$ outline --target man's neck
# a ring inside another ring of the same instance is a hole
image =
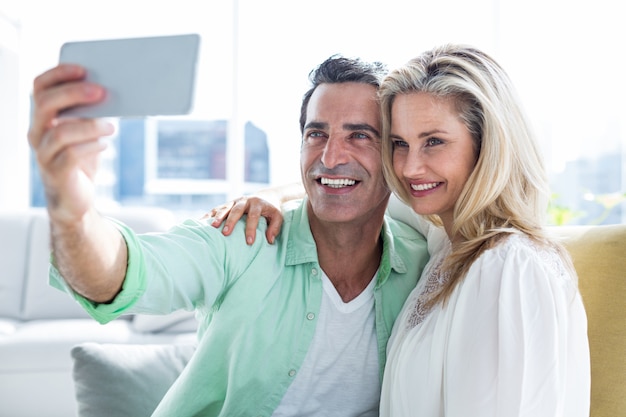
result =
[[[382,254],[383,243],[381,236],[383,217],[382,212],[377,220],[371,218],[367,221],[360,224],[354,223],[325,223],[311,219],[311,230],[316,243],[320,266],[333,284],[345,303],[355,298],[367,287],[379,267]]]

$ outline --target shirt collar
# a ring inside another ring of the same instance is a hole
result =
[[[292,205],[289,209],[285,210],[285,224],[289,223],[287,247],[285,261],[286,265],[293,265],[311,262],[318,262],[316,245],[311,232],[309,222],[307,210],[307,203],[308,199],[306,197],[294,207]],[[381,234],[383,241],[383,252],[377,280],[377,286],[383,285],[388,278],[392,269],[396,272],[401,274],[407,272],[406,264],[396,251],[394,240],[389,223],[390,219],[385,214]]]
[[[309,222],[307,210],[307,203],[308,199],[305,196],[295,207],[291,205],[284,212],[284,225],[289,224],[285,262],[286,265],[295,265],[303,263],[318,262],[316,245],[311,232]]]
[[[381,259],[381,264],[379,270],[377,286],[378,287],[384,284],[390,276],[391,269],[400,274],[405,274],[408,270],[404,261],[401,256],[397,252],[394,240],[389,222],[390,222],[390,218],[385,214],[383,221],[383,227],[381,233],[383,241],[383,253]]]

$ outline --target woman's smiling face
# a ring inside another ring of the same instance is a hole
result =
[[[452,224],[454,208],[464,186],[474,168],[477,157],[473,138],[466,126],[460,118],[453,99],[437,97],[427,93],[420,92],[398,95],[394,100],[391,111],[391,131],[390,138],[393,143],[393,163],[394,171],[411,197],[410,204],[415,212],[422,215],[439,215],[448,233]]]

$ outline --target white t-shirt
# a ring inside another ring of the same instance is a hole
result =
[[[586,314],[575,281],[564,268],[561,259],[554,251],[538,247],[526,236],[512,235],[485,253],[473,263],[465,278],[455,289],[445,306],[437,305],[430,310],[424,308],[422,293],[434,291],[446,278],[437,273],[437,267],[450,249],[449,241],[444,231],[417,219],[414,213],[399,213],[410,210],[396,200],[389,205],[393,217],[412,224],[427,236],[431,257],[418,284],[407,300],[394,326],[387,350],[388,355],[381,396],[381,416],[458,417],[588,417],[590,398],[590,369]]]
[[[308,417],[331,416],[345,417],[356,416],[378,416],[379,410],[380,386],[378,352],[375,324],[374,290],[375,280],[374,278],[363,292],[348,303],[344,302],[327,276],[322,274],[323,286],[324,290],[314,338],[300,370],[273,415],[277,417],[288,416]]]

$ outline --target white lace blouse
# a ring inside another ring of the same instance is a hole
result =
[[[425,296],[439,288],[446,278],[439,273],[439,266],[451,247],[444,230],[428,225],[397,199],[393,198],[388,209],[392,217],[411,224],[427,236],[431,258],[418,284],[407,300],[395,324],[388,346],[388,355],[381,396],[381,416],[406,417],[554,417],[559,416],[580,417],[589,415],[590,389],[590,370],[586,315],[575,281],[565,269],[560,258],[555,252],[539,247],[524,236],[512,235],[482,255],[471,267],[466,277],[456,288],[445,306],[438,304],[429,310],[424,304]]]

